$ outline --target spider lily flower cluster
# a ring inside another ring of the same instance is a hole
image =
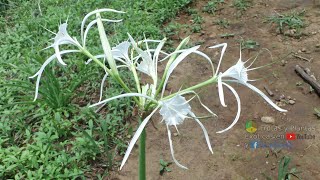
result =
[[[177,161],[174,155],[170,126],[174,126],[177,131],[179,132],[177,127],[187,119],[192,119],[199,125],[203,132],[209,151],[213,153],[208,133],[206,129],[192,110],[189,102],[196,98],[204,109],[205,108],[210,116],[216,116],[207,106],[203,104],[195,90],[205,86],[217,83],[220,100],[222,105],[226,106],[224,99],[224,86],[232,92],[237,100],[238,110],[235,118],[232,124],[225,129],[216,133],[222,133],[232,128],[237,122],[240,116],[241,108],[240,98],[235,90],[228,84],[234,82],[239,83],[248,87],[264,98],[269,104],[281,112],[285,111],[276,105],[265,95],[257,88],[249,83],[247,72],[256,68],[245,67],[245,63],[241,59],[241,51],[239,61],[224,72],[218,71],[227,47],[225,43],[216,45],[209,48],[222,48],[218,65],[215,71],[211,59],[204,53],[199,50],[200,46],[196,46],[189,48],[184,48],[190,38],[184,39],[179,45],[174,52],[170,53],[164,52],[162,49],[167,39],[159,40],[146,39],[136,42],[128,33],[128,40],[111,47],[104,29],[103,22],[119,22],[122,20],[102,19],[100,13],[125,13],[111,9],[100,9],[89,13],[84,18],[81,24],[81,44],[67,33],[67,23],[64,23],[59,26],[59,31],[55,34],[54,43],[47,48],[54,48],[55,52],[52,56],[47,59],[36,74],[29,78],[37,78],[35,96],[35,101],[38,97],[38,93],[40,84],[40,79],[46,66],[56,58],[61,65],[68,65],[62,60],[61,56],[70,53],[81,53],[88,57],[87,65],[94,61],[97,64],[103,69],[104,73],[101,84],[100,100],[94,104],[90,105],[90,107],[102,106],[110,101],[126,97],[134,100],[142,113],[150,112],[140,124],[137,130],[129,144],[121,165],[120,169],[124,166],[134,146],[143,130],[151,118],[158,110],[167,129],[169,144],[172,158],[179,167],[188,169]],[[208,62],[212,70],[212,76],[205,81],[198,84],[165,96],[165,89],[170,77],[174,70],[182,61],[187,60],[190,54],[196,54],[202,59]],[[95,24],[97,26],[102,47],[102,54],[94,55],[89,52],[86,48],[86,41],[89,31]],[[122,86],[126,93],[111,97],[103,100],[103,84],[109,78],[113,78]],[[135,89],[128,87],[121,78],[118,68],[124,68],[131,72],[134,78],[135,84]],[[163,61],[167,61],[164,72],[160,79],[158,72],[158,64]],[[153,83],[141,85],[141,74],[147,74],[151,79]],[[67,44],[77,47],[77,49],[67,50],[60,51],[59,46]],[[86,25],[88,18],[96,14],[96,19]],[[186,99],[185,95],[192,95],[190,99]],[[155,49],[149,48],[150,47],[155,47]]]

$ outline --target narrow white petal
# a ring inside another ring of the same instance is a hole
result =
[[[166,75],[165,74],[166,78],[164,82],[162,91],[161,96],[162,99],[166,86],[166,85],[170,76],[173,71],[181,61],[185,60],[186,57],[190,54],[197,50],[200,46],[196,46],[191,48],[190,48],[181,53],[169,67],[168,70],[167,74]]]
[[[171,154],[173,159],[176,164],[177,165],[181,168],[185,169],[189,169],[188,168],[180,164],[175,158],[174,153],[173,146],[171,138],[171,132],[168,126],[167,124],[167,126],[168,136],[170,148]]]
[[[222,133],[230,129],[236,124],[239,119],[241,110],[241,106],[240,99],[236,91],[229,85],[223,82],[222,81],[223,85],[224,85],[233,93],[236,98],[237,102],[238,110],[235,118],[231,125],[225,129],[217,132],[218,133]]]
[[[209,113],[215,116],[218,116],[209,109],[211,108],[209,108],[204,104],[202,102],[199,95],[194,91],[188,91],[183,93],[182,93],[179,95],[188,94],[192,93],[193,94],[197,97],[199,102],[200,102],[201,106],[205,108]]]
[[[189,113],[193,118],[199,125],[203,131],[208,147],[211,153],[213,154],[213,152],[211,144],[208,133],[204,126],[196,117],[194,113],[190,111]]]
[[[220,73],[218,77],[218,88],[219,98],[221,103],[223,107],[227,107],[227,105],[225,103],[224,97],[224,93],[222,84],[221,73]]]
[[[155,102],[156,102],[156,100],[148,96],[138,93],[127,93],[123,94],[109,98],[105,100],[99,102],[91,105],[88,107],[93,107],[98,105],[106,103],[113,100],[125,97],[143,97],[147,99],[149,99]]]
[[[37,99],[38,95],[39,88],[41,77],[42,74],[46,66],[56,58],[56,54],[55,54],[51,56],[43,63],[43,64],[37,72],[32,76],[28,78],[33,78],[37,77],[35,93],[35,95],[34,102]],[[78,50],[65,50],[60,52],[61,55],[73,52],[81,52]]]
[[[83,47],[85,47],[86,42],[86,38],[88,33],[92,26],[96,24],[97,22],[97,20],[94,20],[90,22],[87,27],[84,33],[82,43],[83,43]],[[106,19],[101,19],[101,21],[106,22],[121,22],[122,20],[123,19],[118,20]]]
[[[124,13],[126,12],[119,11],[112,9],[105,8],[103,9],[99,9],[91,12],[86,15],[83,20],[81,24],[81,35],[82,41],[83,43],[84,31],[84,26],[87,19],[92,15],[97,14],[95,13],[106,12],[111,12],[120,13]]]
[[[248,83],[241,83],[244,85],[248,87],[257,93],[264,99],[272,106],[277,110],[281,112],[287,112],[287,110],[281,108],[274,103],[273,104],[272,100],[267,97],[264,93],[254,86]]]
[[[56,44],[55,43],[54,48],[56,56],[57,59],[59,63],[65,66],[68,64],[64,63],[61,57],[60,50],[59,51],[59,46],[60,45]]]
[[[206,59],[207,59],[211,66],[213,73],[214,75],[215,69],[214,71],[214,66],[211,59],[209,58],[211,57],[209,57],[204,53],[200,51],[196,51],[193,53],[195,53],[205,58]]]
[[[105,74],[102,80],[100,90],[100,96],[99,101],[101,101],[102,100],[103,92],[104,83],[108,75],[108,73],[105,73]]]
[[[134,146],[134,145],[138,139],[143,130],[150,119],[152,117],[159,107],[158,105],[153,111],[153,112],[149,113],[151,114],[149,115],[143,120],[133,137],[130,142],[123,159],[121,164],[120,169],[121,170],[128,158]]]
[[[219,71],[220,66],[222,59],[227,47],[227,43],[221,43],[223,44],[219,44],[214,46],[212,46],[208,48],[213,48],[211,49],[216,48],[222,47],[222,49],[219,61],[217,67],[215,75],[217,75]]]

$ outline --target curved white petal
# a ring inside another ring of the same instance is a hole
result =
[[[102,80],[100,90],[100,96],[99,101],[101,101],[102,100],[103,92],[104,83],[107,77],[108,77],[108,73],[106,72]]]
[[[171,132],[168,126],[167,124],[167,126],[168,136],[170,148],[171,154],[173,159],[176,164],[177,165],[181,168],[185,169],[189,169],[188,168],[180,164],[175,158],[174,154],[173,145],[171,137]]]
[[[199,102],[200,102],[201,106],[205,108],[208,112],[214,116],[217,116],[215,113],[210,110],[210,108],[209,108],[204,104],[202,102],[199,95],[194,91],[187,91],[179,94],[181,95],[188,94],[192,93],[193,94],[197,97]]]
[[[219,61],[217,67],[215,74],[216,76],[218,74],[220,66],[222,59],[227,47],[227,43],[223,43],[221,44],[215,45],[208,48],[213,48],[211,49],[216,48],[222,47],[222,49]]]
[[[213,152],[211,144],[208,133],[204,126],[196,117],[194,113],[190,111],[189,113],[193,118],[199,125],[203,131],[208,147],[212,154],[213,154]]]
[[[236,116],[234,120],[230,126],[223,130],[216,132],[217,133],[222,133],[230,129],[236,124],[239,119],[241,110],[241,106],[240,99],[236,91],[229,85],[223,82],[221,83],[226,86],[234,95],[236,97],[238,109]]]
[[[147,99],[151,100],[155,102],[157,102],[156,100],[148,96],[138,93],[127,93],[123,94],[109,98],[105,100],[99,102],[91,105],[88,107],[93,107],[98,105],[106,103],[113,100],[125,97],[143,97]]]
[[[67,65],[66,62],[65,64],[63,60],[62,60],[59,48],[59,44],[54,44],[54,46],[53,46],[55,51],[56,57],[59,63],[65,66]]]
[[[206,59],[207,59],[211,66],[213,73],[214,75],[215,69],[214,71],[214,66],[211,59],[209,58],[211,57],[209,57],[204,53],[200,51],[195,51],[194,53],[199,55],[205,58]]]
[[[248,83],[243,83],[239,82],[242,84],[246,86],[251,89],[257,93],[272,106],[277,110],[281,112],[287,112],[287,110],[281,108],[274,103],[273,104],[272,100],[267,97],[264,93],[254,86]]]
[[[42,74],[46,66],[56,58],[56,54],[55,54],[51,56],[43,63],[43,64],[37,72],[32,76],[28,78],[33,78],[37,77],[35,93],[35,97],[33,101],[35,101],[37,99],[38,95],[39,88],[41,77]],[[73,52],[81,52],[78,50],[65,50],[60,52],[61,55]]]
[[[121,170],[128,158],[134,146],[134,145],[138,139],[144,128],[150,119],[152,117],[159,107],[158,105],[153,111],[153,112],[149,113],[151,114],[149,115],[143,120],[133,137],[130,142],[123,159],[121,164],[120,169]]]
[[[220,102],[223,107],[227,107],[227,105],[225,103],[224,97],[224,93],[222,84],[222,80],[221,77],[222,79],[221,74],[222,76],[221,72],[218,77],[218,90]]]
[[[84,33],[82,40],[83,47],[85,47],[86,42],[86,38],[89,31],[93,25],[97,23],[97,20],[94,20],[90,22],[87,27]],[[118,20],[106,19],[101,19],[101,21],[106,22],[121,22],[122,20],[123,19]]]
[[[100,9],[93,11],[89,13],[84,17],[82,22],[81,25],[81,35],[82,41],[83,43],[84,35],[84,26],[87,19],[92,15],[97,14],[95,13],[106,12],[110,12],[121,13],[125,13],[125,12],[114,10],[115,9],[103,8],[105,9]]]
[[[170,76],[173,71],[181,61],[182,61],[190,54],[197,50],[200,46],[196,46],[191,48],[190,48],[181,53],[169,67],[168,70],[167,74],[164,76],[166,76],[163,86],[161,96],[162,99],[166,86],[166,85]]]

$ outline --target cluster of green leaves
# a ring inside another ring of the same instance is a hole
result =
[[[244,39],[240,40],[241,49],[244,50],[242,49],[255,50],[258,48],[259,48],[260,44],[256,41],[250,39],[246,40],[242,40]]]
[[[278,33],[284,34],[286,30],[295,30],[299,33],[300,31],[305,25],[303,18],[305,13],[305,10],[303,10],[299,12],[294,11],[286,14],[277,14],[273,16],[268,17],[267,20],[268,22],[273,23],[277,25],[277,30],[280,32]]]
[[[222,28],[228,28],[230,24],[228,20],[226,19],[219,19],[215,21],[214,24],[218,25]]]
[[[280,160],[279,164],[278,173],[278,180],[288,180],[292,179],[293,176],[299,179],[301,179],[296,175],[300,172],[295,168],[291,168],[289,171],[289,164],[291,160],[291,158],[287,156],[285,156]]]
[[[76,34],[83,16],[92,10],[99,8],[111,8],[128,12],[120,17],[125,20],[120,24],[109,24],[106,29],[108,35],[112,35],[111,42],[120,41],[128,38],[126,33],[130,32],[133,36],[141,39],[144,33],[147,37],[156,38],[162,38],[160,28],[163,22],[172,17],[183,7],[192,0],[164,1],[155,2],[150,0],[138,1],[104,1],[100,0],[74,1],[51,0],[41,1],[5,0],[0,3],[0,73],[2,77],[0,81],[0,149],[0,177],[6,179],[48,179],[52,178],[63,179],[69,179],[89,177],[91,173],[102,177],[118,163],[113,161],[115,156],[123,154],[126,148],[126,142],[133,131],[127,122],[132,117],[132,102],[128,98],[110,102],[101,112],[100,115],[85,107],[89,103],[97,102],[100,88],[100,81],[105,73],[96,66],[88,66],[84,64],[87,59],[79,55],[63,56],[68,66],[64,67],[52,65],[47,66],[42,77],[38,100],[33,102],[35,86],[35,80],[27,78],[36,72],[47,57],[53,54],[53,50],[40,51],[49,45],[48,40],[54,36],[45,29],[56,32],[59,23],[68,20],[68,31],[71,35]],[[104,98],[123,93],[121,88],[112,79],[108,79],[104,91]],[[89,35],[90,51],[97,54],[102,53],[97,34],[94,30]],[[123,81],[134,82],[129,74],[121,73]],[[91,172],[92,166],[101,171]]]
[[[203,8],[203,12],[205,12],[211,14],[215,14],[215,12],[219,10],[218,6],[223,3],[224,3],[224,0],[210,0]]]
[[[167,162],[162,159],[160,159],[160,175],[162,175],[166,172],[171,172],[172,171],[168,166],[172,164],[172,162]]]
[[[251,0],[234,0],[233,3],[233,7],[234,7],[238,10],[242,12],[245,11],[251,6],[252,2]]]

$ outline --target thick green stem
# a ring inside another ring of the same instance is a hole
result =
[[[181,94],[189,91],[193,91],[202,87],[207,86],[209,85],[217,82],[217,76],[215,76],[203,82],[193,86],[177,92],[167,96],[161,99],[162,100],[170,99],[171,98],[178,94]]]
[[[146,149],[145,145],[146,143],[146,130],[144,129],[141,134],[140,137],[139,155],[139,180],[146,180],[146,151],[145,153]],[[142,121],[143,120],[141,115],[139,119],[139,121],[140,125]]]

